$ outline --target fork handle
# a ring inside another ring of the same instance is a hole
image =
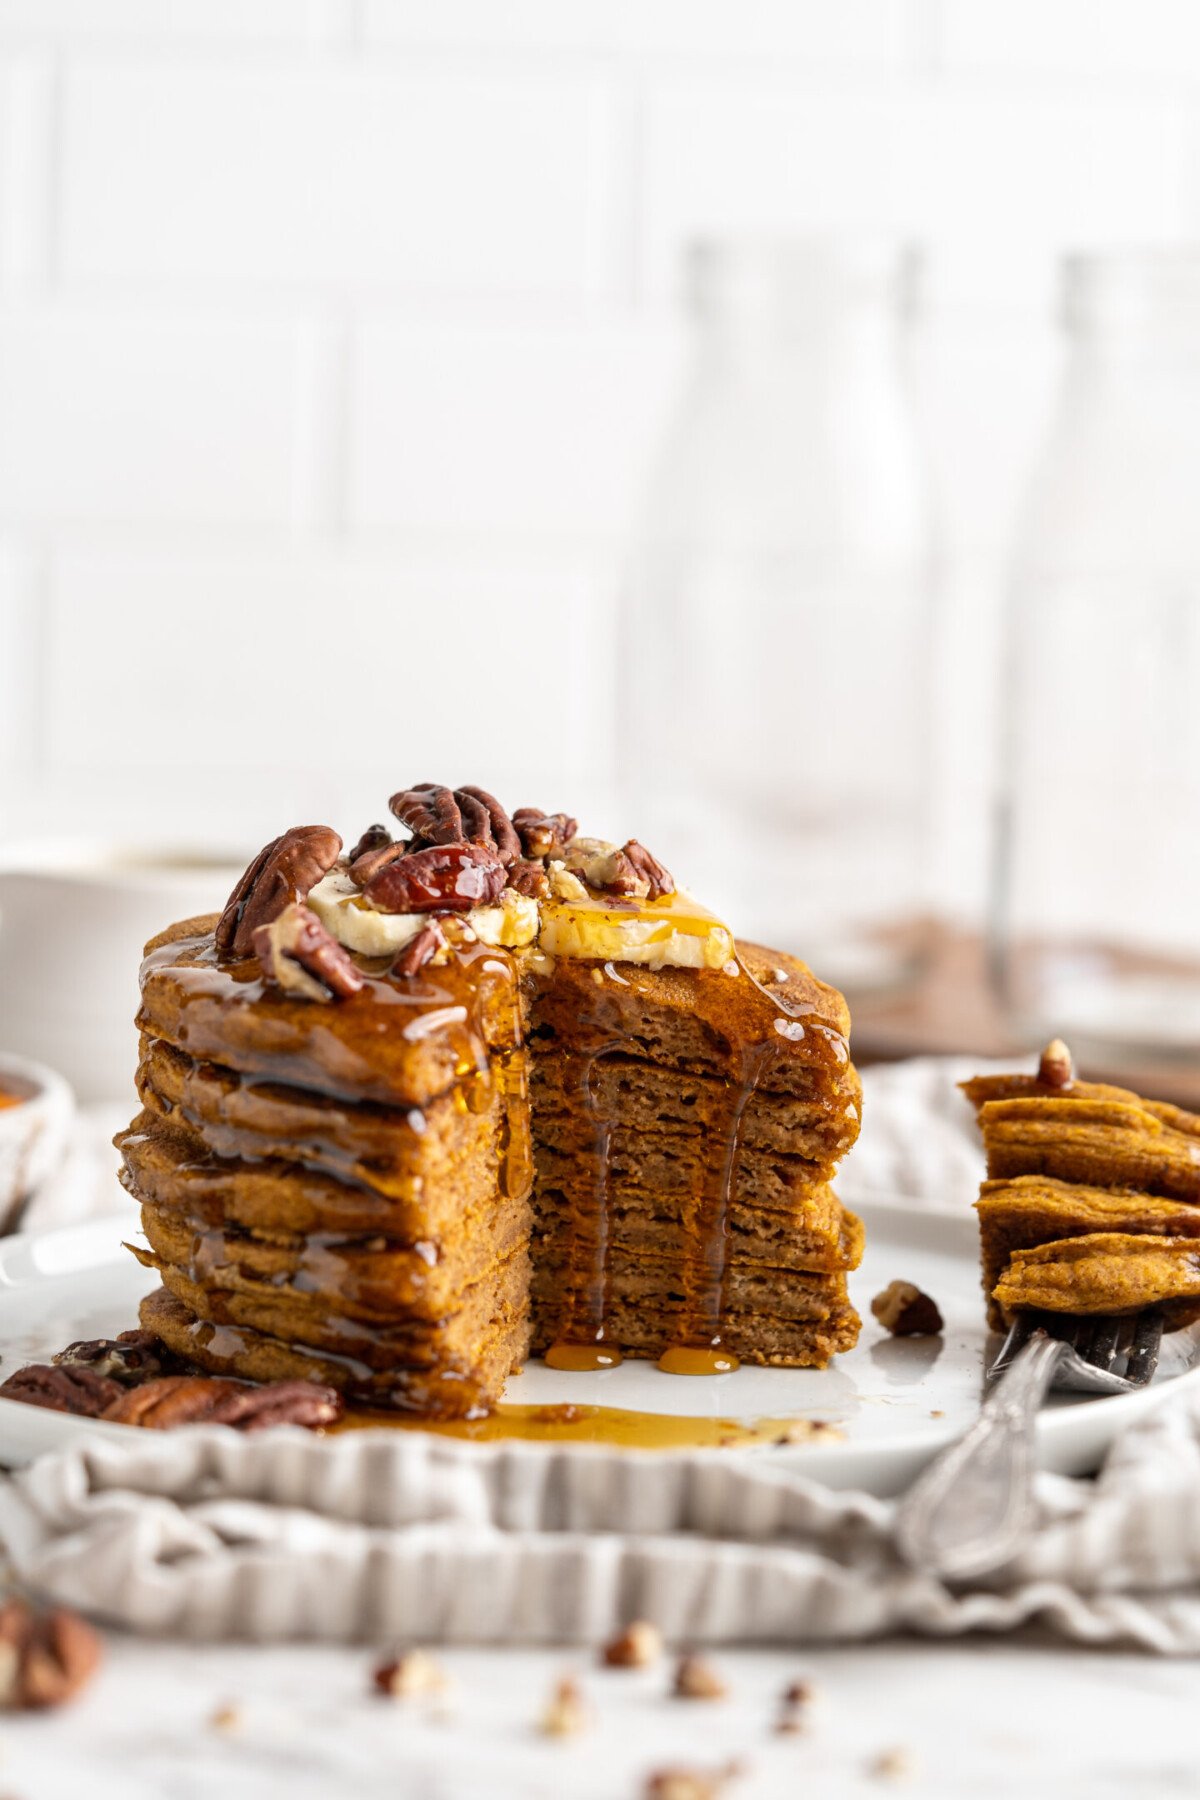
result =
[[[1050,1386],[1063,1345],[1040,1329],[1031,1336],[987,1397],[979,1417],[963,1438],[943,1452],[916,1481],[898,1508],[894,1528],[897,1547],[910,1568],[950,1579],[972,1577],[998,1567],[1017,1551],[1030,1519],[1033,1504],[1034,1434],[1036,1414]]]

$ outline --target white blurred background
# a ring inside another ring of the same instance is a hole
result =
[[[1177,0],[331,0],[0,0],[0,840],[72,832],[252,848],[290,822],[329,818],[350,838],[410,779],[478,780],[514,804],[565,806],[618,837],[640,828],[636,803],[615,798],[621,661],[639,642],[618,630],[631,535],[689,356],[677,291],[683,248],[696,235],[885,229],[920,242],[926,262],[908,367],[936,500],[940,627],[912,656],[933,669],[926,911],[970,927],[983,921],[993,816],[1000,605],[1018,501],[1049,407],[1059,352],[1052,300],[1058,256],[1069,247],[1188,242],[1200,233],[1200,11]],[[752,729],[752,696],[712,730]]]

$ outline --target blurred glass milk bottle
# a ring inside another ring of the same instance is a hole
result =
[[[891,240],[799,240],[699,243],[689,254],[686,293],[695,330],[695,358],[648,493],[627,592],[621,682],[624,709],[621,743],[627,814],[683,879],[747,935],[800,953],[830,979],[858,988],[894,980],[909,966],[912,933],[881,939],[877,926],[912,922],[922,907],[923,826],[926,818],[931,541],[923,467],[903,377],[901,342],[911,313],[913,254]]]
[[[996,964],[1012,1024],[1032,1036],[1060,1033],[1095,1066],[1121,1067],[1166,1054],[1194,1058],[1200,1042],[1200,511],[1200,249],[1069,258],[1063,269],[1063,316],[1069,344],[1057,409],[1029,496],[1013,568],[994,918]]]

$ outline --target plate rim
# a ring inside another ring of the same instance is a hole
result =
[[[783,1446],[753,1446],[718,1452],[722,1456],[754,1457],[757,1465],[816,1479],[829,1486],[879,1493],[900,1490],[881,1469],[905,1469],[910,1476],[961,1434],[962,1426],[951,1421],[943,1430],[899,1430],[884,1443],[841,1440]],[[137,1216],[129,1209],[113,1209],[86,1219],[0,1237],[0,1293],[35,1289],[44,1282],[125,1264],[122,1241],[141,1233]],[[1036,1424],[1039,1463],[1071,1473],[1082,1471],[1070,1442],[1087,1420],[1086,1443],[1104,1448],[1131,1417],[1143,1416],[1160,1403],[1200,1384],[1200,1360],[1149,1388],[1118,1395],[1081,1396],[1075,1401],[1040,1410]],[[974,1254],[978,1243],[974,1211],[967,1216],[890,1199],[864,1196],[853,1203],[869,1233],[898,1228],[932,1250]],[[96,1432],[104,1442],[140,1436],[135,1427],[44,1410],[47,1435],[59,1441],[12,1461],[0,1448],[0,1467],[18,1467],[39,1455],[74,1447],[83,1437]],[[28,1405],[0,1397],[0,1447],[9,1439],[9,1425],[29,1431]],[[580,1449],[616,1448],[623,1454],[706,1455],[706,1450],[639,1451],[631,1446],[534,1445],[540,1447]],[[36,1265],[47,1254],[53,1266],[57,1252],[73,1250],[84,1259],[42,1269]],[[374,1436],[369,1427],[354,1436]],[[1200,1324],[1189,1329],[1200,1336]]]

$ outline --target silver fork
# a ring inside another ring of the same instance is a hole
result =
[[[1153,1308],[1137,1315],[1078,1318],[1037,1312],[1020,1313],[986,1376],[991,1390],[973,1427],[924,1471],[898,1506],[894,1534],[899,1551],[911,1568],[950,1579],[973,1577],[1000,1566],[1017,1551],[1032,1520],[1036,1413],[1051,1387],[1106,1394],[1125,1393],[1148,1384],[1157,1368],[1163,1328],[1162,1311]]]

